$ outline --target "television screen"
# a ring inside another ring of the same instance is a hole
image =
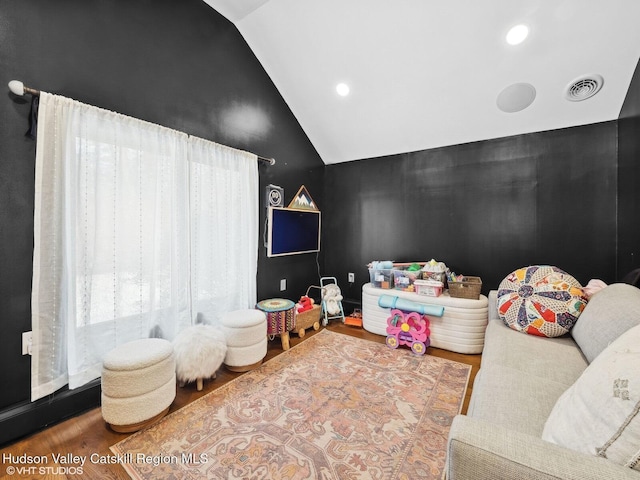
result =
[[[321,215],[319,211],[291,209],[278,207],[269,207],[268,225],[267,256],[271,257],[316,252],[320,250]]]

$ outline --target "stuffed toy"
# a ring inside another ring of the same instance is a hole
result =
[[[298,313],[302,313],[304,312],[312,309],[314,304],[314,300],[311,298],[307,296],[302,296],[296,306],[296,312]]]
[[[340,288],[335,284],[329,284],[323,287],[323,299],[326,311],[329,315],[336,315],[341,313],[340,304],[343,298],[341,294]]]

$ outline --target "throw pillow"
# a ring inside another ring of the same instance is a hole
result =
[[[579,320],[570,332],[572,336],[582,351],[586,359],[591,362],[613,341],[626,331],[640,323],[640,289],[631,285],[619,283],[610,285],[593,295]]]
[[[587,302],[579,282],[569,274],[554,266],[529,266],[514,271],[503,280],[498,288],[497,299],[498,314],[505,324],[515,330],[530,334],[547,337],[556,337],[567,333],[575,323]]]
[[[600,456],[635,470],[640,470],[640,361],[640,324],[624,333],[601,353],[587,368],[574,384],[560,396],[545,424],[542,439],[558,445],[585,453]]]

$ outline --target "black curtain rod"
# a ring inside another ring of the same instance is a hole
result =
[[[25,94],[29,94],[35,97],[40,96],[40,91],[29,87],[24,86],[23,82],[16,80],[11,80],[8,85],[12,93],[19,96],[24,96]],[[269,158],[257,155],[256,154],[258,162],[273,166],[276,162],[275,158]]]
[[[257,158],[258,162],[264,163],[270,165],[274,165],[276,162],[275,158],[268,158],[257,155]]]

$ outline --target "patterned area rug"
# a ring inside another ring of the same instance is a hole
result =
[[[469,365],[427,355],[418,356],[403,347],[393,350],[385,345],[323,330],[289,350],[168,416],[150,428],[136,433],[110,448],[133,479],[262,479],[267,480],[330,479],[439,479],[443,477],[448,431],[453,418],[461,409],[471,369]]]

